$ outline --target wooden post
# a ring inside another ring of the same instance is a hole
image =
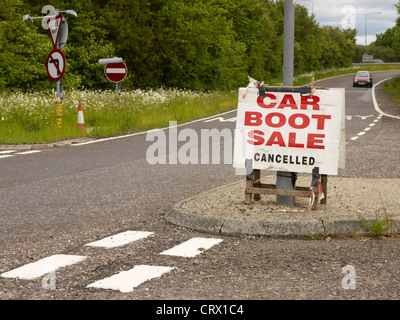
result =
[[[327,175],[321,175],[321,181],[322,187],[324,194],[324,199],[321,200],[322,205],[323,204],[327,204],[327,179],[328,181]]]
[[[281,196],[302,197],[309,197],[309,193],[310,191],[309,187],[296,186],[294,190],[277,189],[276,185],[272,184],[259,183],[254,180],[259,180],[261,176],[261,170],[254,170],[251,174],[246,176],[245,199],[245,204],[250,205],[253,197],[254,200],[261,200],[261,194],[266,195],[277,195]],[[319,202],[326,204],[327,192],[327,175],[321,175],[321,181],[322,191],[324,194],[324,198],[320,201],[321,195],[320,188],[318,182],[314,187],[314,193],[315,197],[313,205],[311,210],[318,210]]]
[[[261,176],[261,170],[254,170],[253,179],[253,186],[256,187],[260,186],[261,184],[261,180],[260,182]],[[254,200],[259,201],[261,199],[261,195],[257,193],[255,193],[254,196]],[[254,182],[257,181],[257,183]]]
[[[319,188],[318,182],[314,187],[314,192],[315,198],[312,208],[312,210],[318,210],[319,201],[320,197]]]

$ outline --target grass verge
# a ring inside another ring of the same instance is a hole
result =
[[[68,139],[81,136],[96,137],[103,137],[124,134],[168,126],[170,120],[182,123],[222,112],[237,107],[237,92],[196,92],[162,88],[157,90],[135,90],[123,92],[118,102],[114,91],[66,91],[63,100],[62,129],[57,127],[56,120],[54,92],[29,93],[0,93],[0,144],[21,144],[46,143]],[[77,131],[77,103],[82,103],[86,132]]]
[[[384,89],[393,103],[397,105],[399,111],[400,113],[400,77],[396,77],[388,81],[384,84]]]

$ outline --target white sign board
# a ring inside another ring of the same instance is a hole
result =
[[[252,169],[284,171],[303,173],[312,173],[313,167],[319,167],[319,174],[337,175],[339,166],[339,159],[344,156],[344,127],[345,93],[344,89],[318,89],[311,95],[301,95],[300,93],[266,92],[265,98],[259,97],[257,88],[240,88],[234,149],[234,168],[245,168],[246,159],[252,159]]]

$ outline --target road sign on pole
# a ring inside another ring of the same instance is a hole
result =
[[[49,28],[48,28],[50,35],[51,40],[53,45],[54,50],[55,49],[57,48],[59,35],[62,23],[63,17],[62,15],[58,15],[54,17],[48,19],[47,23]]]
[[[124,62],[119,62],[117,63],[110,63],[106,64],[105,69],[105,74],[108,80],[112,81],[110,82],[118,83],[124,80],[127,74],[127,68]]]
[[[58,49],[53,49],[50,53],[47,58],[46,63],[46,71],[48,76],[50,80],[55,81],[55,82],[61,79],[64,73],[66,64],[65,61],[65,57],[62,51]]]

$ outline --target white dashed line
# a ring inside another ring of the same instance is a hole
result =
[[[27,151],[15,153],[16,154],[20,155],[24,155],[36,153],[42,152],[42,150],[29,150],[31,151]]]
[[[177,246],[165,251],[160,254],[164,255],[168,255],[184,257],[194,257],[199,254],[217,244],[223,240],[221,239],[199,238],[193,238]]]
[[[82,261],[87,258],[85,256],[69,255],[58,254],[60,255],[53,255],[29,264],[20,267],[5,273],[1,274],[2,277],[11,278],[17,278],[21,279],[30,280],[38,278],[62,267],[68,266]]]
[[[165,274],[179,267],[173,266],[136,265],[132,269],[120,272],[92,283],[85,287],[90,288],[107,289],[118,290],[124,293],[131,292],[138,286],[143,283],[152,279],[160,277]],[[27,264],[0,275],[6,278],[17,278],[27,280],[33,280],[37,278],[45,276],[61,268],[78,263],[90,257],[84,256],[59,254],[47,257],[32,263]],[[210,238],[193,238],[159,254],[164,255],[183,257],[194,257],[222,241],[222,239]],[[151,236],[155,232],[137,231],[128,231],[119,233],[85,245],[92,247],[99,247],[103,249],[114,248]],[[42,278],[42,286],[44,278]]]
[[[157,266],[143,265],[139,265],[127,271],[122,271],[117,274],[101,280],[95,282],[86,286],[89,288],[110,289],[115,290],[119,290],[120,292],[127,293],[133,291],[134,288],[147,281],[161,276],[165,273],[169,272],[176,268],[172,267]]]
[[[16,155],[26,155],[38,153],[42,152],[44,150],[34,150],[22,151],[18,152],[18,150],[2,150],[4,151],[0,151],[0,159],[5,158],[13,157]]]
[[[375,126],[377,122],[381,121],[382,115],[380,115],[375,118],[365,129],[357,134],[358,135],[351,138],[349,139],[353,141],[354,141],[358,139],[358,138],[362,136],[366,133],[371,130],[371,128]]]
[[[97,247],[108,248],[112,248],[122,246],[130,243],[147,237],[155,233],[152,232],[136,231],[127,231],[125,232],[121,233],[87,244],[86,245],[86,246]]]

